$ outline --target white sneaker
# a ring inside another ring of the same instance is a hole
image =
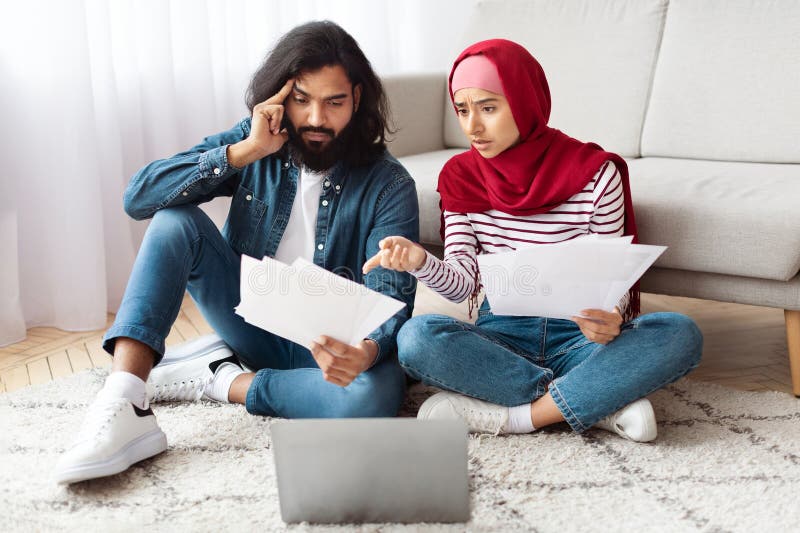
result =
[[[61,456],[56,466],[54,477],[59,484],[69,484],[84,480],[112,475],[124,471],[135,463],[158,454],[166,450],[167,442],[166,436],[157,424],[154,414],[147,404],[142,410],[127,399],[115,397],[101,391],[89,408],[82,427],[72,447]]]
[[[464,421],[472,433],[490,433],[496,435],[501,433],[508,419],[508,407],[494,404],[452,392],[439,392],[430,397],[420,406],[417,417],[421,420],[436,419],[459,419]]]
[[[239,366],[237,358],[226,344],[217,335],[209,335],[181,345],[172,350],[168,350],[160,363],[151,371],[147,383],[148,400],[152,402],[171,401],[197,401],[203,398],[218,401],[226,400],[209,396],[207,389],[214,377],[214,373],[223,363],[230,362]]]
[[[176,345],[168,347],[160,364],[168,364],[174,362],[190,359],[217,349],[227,347],[223,339],[218,335],[213,333]]]
[[[600,420],[593,427],[616,433],[623,437],[636,442],[649,442],[657,438],[657,428],[655,414],[651,404],[645,397],[633,402],[615,413]]]

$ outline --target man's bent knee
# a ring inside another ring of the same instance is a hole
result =
[[[387,362],[381,363],[381,365],[389,365],[384,368],[374,369],[357,377],[349,386],[347,401],[342,403],[334,414],[334,418],[385,417],[392,417],[396,415],[401,406],[405,396],[405,378],[402,371],[396,363]]]

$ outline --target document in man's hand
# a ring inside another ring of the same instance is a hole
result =
[[[405,306],[405,304],[326,270],[300,257],[289,265],[268,257],[259,260],[242,254],[241,260],[240,303],[234,310],[247,322],[306,347],[322,334],[354,346]]]
[[[528,247],[509,252],[479,255],[478,260],[482,283],[493,313],[502,315],[537,316],[568,319],[572,316],[579,316],[583,309],[600,309],[611,311],[624,295],[666,249],[662,246],[631,244],[631,237],[606,238],[588,236],[560,243]]]

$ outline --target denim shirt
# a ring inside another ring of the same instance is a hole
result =
[[[246,117],[230,130],[208,137],[189,150],[149,164],[134,175],[124,194],[124,210],[135,220],[150,218],[160,209],[186,204],[199,204],[220,196],[233,196],[222,235],[236,252],[260,259],[264,256],[274,257],[288,222],[297,188],[299,169],[283,150],[241,168],[232,167],[227,160],[227,146],[243,140],[249,136],[251,119]],[[366,275],[362,275],[362,264],[379,251],[378,242],[385,237],[394,235],[403,236],[414,242],[419,241],[419,208],[414,181],[398,161],[386,151],[368,166],[349,168],[338,162],[324,182],[318,210],[313,262],[319,266],[405,303],[405,307],[367,337],[379,344],[377,362],[396,352],[396,335],[403,323],[411,316],[417,281],[412,275],[378,267]]]

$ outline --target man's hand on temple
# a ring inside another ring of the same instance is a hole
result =
[[[351,383],[358,375],[369,368],[376,358],[378,353],[378,344],[371,340],[362,340],[358,346],[352,346],[326,336],[320,336],[309,348],[314,358],[322,371],[325,380],[340,386],[345,387]]]
[[[227,155],[229,164],[237,168],[241,168],[253,162],[268,156],[278,151],[288,139],[288,133],[285,128],[281,130],[281,124],[284,113],[284,102],[289,95],[294,85],[294,79],[289,79],[277,94],[256,105],[253,109],[250,134],[246,139],[235,144],[228,146]]]

